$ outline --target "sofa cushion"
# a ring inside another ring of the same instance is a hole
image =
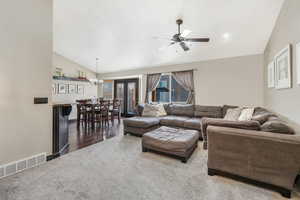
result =
[[[167,114],[165,110],[163,105],[161,104],[145,104],[145,105],[142,116],[145,117],[155,117],[166,116]]]
[[[168,108],[168,115],[172,115],[185,116],[193,117],[194,115],[194,105],[188,104],[170,104]]]
[[[177,116],[171,115],[169,116],[161,117],[160,122],[161,125],[166,126],[180,127],[184,127],[184,122],[189,119],[190,119],[190,118],[182,116]]]
[[[271,113],[273,112],[271,112],[265,108],[261,107],[255,107],[253,115],[254,116],[262,114]]]
[[[166,103],[164,104],[163,105],[165,110],[167,114],[168,115],[172,115],[170,113],[170,109],[169,108],[171,104],[170,103]]]
[[[195,105],[195,109],[194,114],[195,117],[201,117],[218,118],[223,118],[222,113],[222,107],[218,106],[207,106]]]
[[[154,126],[159,125],[160,119],[161,118],[155,117],[131,117],[133,118],[128,118],[123,120],[124,127],[125,126],[127,126],[141,128],[148,128]]]
[[[153,126],[146,128],[133,127],[129,126],[124,126],[124,134],[132,134],[137,136],[141,136],[148,132],[152,131],[160,127],[158,126],[160,125],[156,125],[154,126]]]
[[[214,126],[223,127],[234,128],[250,130],[260,130],[260,123],[257,121],[249,120],[251,121],[230,121],[222,119],[204,118],[202,120],[202,137],[204,141],[203,144],[203,148],[206,149],[207,149],[207,135],[206,131],[208,126]]]
[[[186,119],[188,120],[184,121],[184,128],[191,129],[193,129],[201,131],[201,120],[203,119],[199,118],[189,118],[191,119]]]
[[[266,132],[270,132],[286,134],[295,134],[295,133],[294,129],[290,127],[287,123],[280,120],[270,120],[266,122],[261,126],[261,130]]]
[[[224,118],[226,114],[228,109],[237,108],[238,108],[238,106],[228,105],[224,105],[222,109],[222,117]]]

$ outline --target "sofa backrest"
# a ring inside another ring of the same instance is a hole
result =
[[[195,105],[194,116],[196,117],[200,117],[217,118],[223,118],[222,109],[224,108],[220,106],[209,106]]]
[[[169,104],[167,111],[168,116],[169,115],[173,115],[184,116],[193,117],[194,115],[194,105],[188,104]]]

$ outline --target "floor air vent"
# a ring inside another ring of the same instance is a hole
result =
[[[0,179],[5,176],[5,174],[4,167],[0,167]]]
[[[19,172],[25,170],[27,167],[27,161],[26,160],[22,160],[22,161],[17,162],[17,171]]]
[[[46,162],[46,154],[42,154],[36,157],[37,165],[38,165],[42,164]]]
[[[4,177],[9,176],[30,168],[40,165],[46,162],[46,153],[42,153],[44,154],[39,154],[32,157],[27,158],[17,161],[1,166],[0,167],[0,179]]]
[[[32,167],[36,166],[36,157],[33,157],[27,160],[28,165],[27,163],[28,168],[32,168]]]
[[[5,175],[8,176],[16,173],[17,171],[17,167],[16,163],[12,163],[7,165],[6,164],[5,171]]]

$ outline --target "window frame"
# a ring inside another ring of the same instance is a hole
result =
[[[172,73],[162,73],[161,76],[169,76],[169,90],[170,88],[169,92],[170,90],[169,95],[169,102],[162,102],[152,101],[152,98],[153,94],[155,91],[150,92],[149,99],[150,102],[153,103],[171,103],[180,104],[184,104],[187,102],[185,101],[172,101],[172,80],[173,76],[172,78]],[[180,85],[179,82],[178,84]],[[184,87],[183,89],[185,90]]]
[[[106,100],[112,100],[114,97],[114,80],[104,80],[104,82],[101,84],[103,85],[102,88],[103,98]],[[111,93],[111,98],[106,98],[104,95],[104,89],[105,85],[104,87],[105,82],[107,83],[111,83],[112,84]]]

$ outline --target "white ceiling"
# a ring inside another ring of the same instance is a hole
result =
[[[185,63],[220,58],[263,53],[284,0],[54,0],[54,51],[96,72],[96,57],[100,58],[97,72],[103,73],[154,66]],[[188,52],[184,52],[178,45],[164,49],[160,49],[169,43],[169,40],[157,39],[153,37],[170,37],[176,33],[177,29],[175,22],[177,18],[182,18],[184,22],[182,28],[192,30],[191,36],[208,36],[212,39],[210,43],[192,43]]]

